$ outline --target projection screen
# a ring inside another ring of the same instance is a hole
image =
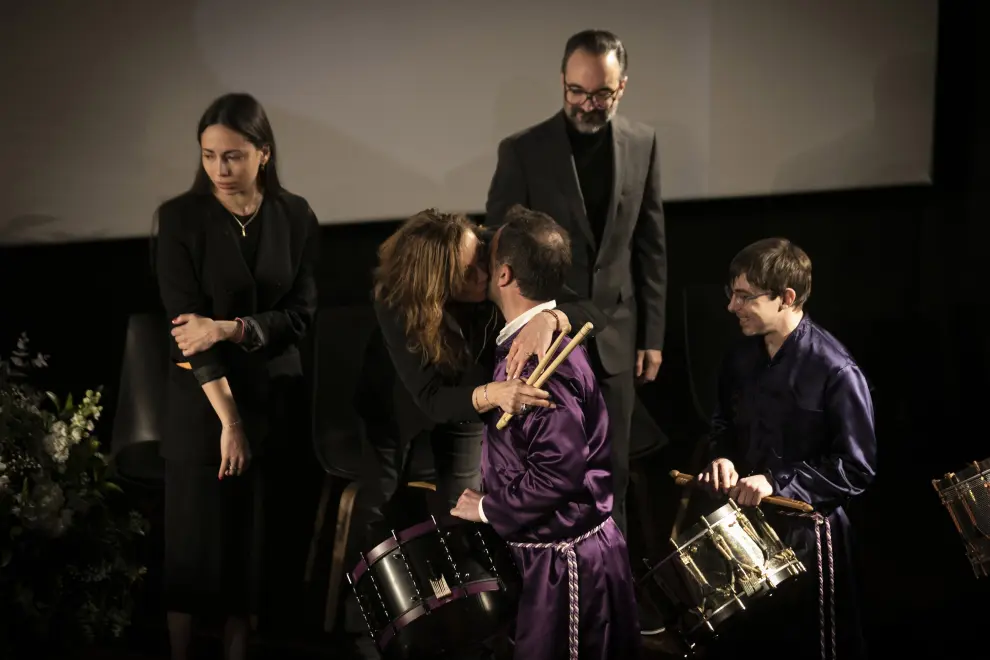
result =
[[[930,182],[937,13],[937,0],[742,0],[539,0],[306,1],[186,0],[129,2],[37,0],[10,4],[0,28],[4,98],[0,112],[8,133],[1,165],[0,243],[113,239],[148,235],[155,205],[187,188],[199,161],[195,130],[199,115],[216,96],[229,91],[248,91],[263,101],[275,128],[283,180],[290,189],[308,198],[323,224],[397,219],[430,206],[470,212],[482,212],[500,139],[550,116],[561,106],[560,58],[568,35],[591,26],[614,30],[629,51],[629,83],[619,112],[656,127],[661,147],[664,196],[667,201],[923,183]]]

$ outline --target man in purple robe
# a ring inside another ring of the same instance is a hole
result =
[[[805,517],[788,516],[782,508],[764,505],[761,510],[782,541],[793,549],[809,571],[782,586],[767,612],[746,611],[742,634],[719,636],[718,645],[725,644],[724,657],[743,657],[749,653],[765,653],[770,638],[792,658],[824,657],[822,643],[832,651],[834,630],[840,658],[865,658],[865,650],[856,605],[850,522],[843,508],[851,499],[862,494],[874,479],[877,459],[873,404],[867,379],[844,346],[803,311],[811,291],[811,262],[806,253],[784,238],[761,240],[743,249],[730,263],[727,309],[738,317],[744,340],[728,354],[722,368],[708,465],[698,479],[713,491],[728,495],[743,506],[756,506],[769,494],[810,502],[827,526]],[[830,584],[828,553],[834,548],[834,584]],[[832,621],[830,588],[835,590],[836,618]],[[819,592],[818,575],[824,575],[824,593]],[[718,648],[710,649],[716,658],[721,654]],[[823,551],[819,560],[818,541]]]
[[[485,495],[466,489],[451,513],[459,517],[489,524],[509,543],[524,582],[514,632],[515,658],[522,660],[599,660],[637,658],[640,642],[634,586],[625,540],[611,516],[613,503],[610,448],[607,440],[608,416],[585,347],[577,346],[543,385],[555,405],[514,417],[503,431],[498,431],[499,409],[487,421],[481,468]],[[508,321],[497,338],[496,379],[505,378],[507,352],[515,335],[535,314],[552,313],[570,265],[571,249],[569,235],[547,215],[515,205],[495,235],[490,249],[490,295]],[[533,359],[522,376],[527,379],[537,363]]]

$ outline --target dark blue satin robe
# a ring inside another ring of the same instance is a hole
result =
[[[538,408],[524,416],[516,416],[502,432],[495,427],[503,412],[496,410],[487,421],[482,461],[484,515],[500,536],[510,542],[550,542],[575,539],[608,520],[602,530],[575,546],[579,572],[580,660],[601,660],[638,657],[640,639],[634,587],[625,539],[610,517],[612,508],[611,461],[607,439],[608,415],[584,347],[577,347],[543,386],[557,406],[553,409]],[[568,566],[564,555],[553,549],[512,548],[523,579],[523,589],[515,629],[515,658],[522,660],[555,660],[568,658],[569,620]],[[507,353],[512,341],[511,337],[498,346],[495,380],[505,379]],[[534,358],[524,371],[523,379],[529,376],[536,363]]]
[[[732,460],[740,477],[763,473],[768,477],[775,495],[806,501],[830,520],[836,564],[836,603],[854,602],[849,520],[842,506],[863,492],[875,478],[877,455],[873,403],[867,379],[843,345],[806,315],[771,360],[762,337],[747,338],[726,357],[719,382],[718,405],[714,417],[709,459],[724,457]],[[818,565],[814,525],[805,519],[784,516],[778,507],[763,504],[761,508],[782,541],[793,549],[809,571],[801,579],[805,588],[817,590]],[[852,647],[861,646],[858,616],[852,611],[837,621],[839,637],[856,637]],[[858,649],[851,648],[839,657],[858,657]],[[817,644],[817,630],[811,632]]]

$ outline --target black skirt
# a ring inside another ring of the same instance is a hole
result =
[[[262,569],[273,562],[266,562],[265,538],[279,537],[278,520],[271,515],[285,516],[284,504],[277,495],[283,454],[299,455],[292,447],[305,429],[304,384],[301,378],[282,377],[254,384],[254,391],[268,395],[264,405],[258,405],[247,396],[236,397],[253,456],[247,472],[219,480],[221,423],[191,373],[176,367],[170,392],[170,415],[175,418],[162,451],[166,463],[164,529],[164,598],[167,611],[209,616],[258,615],[271,581]]]
[[[166,461],[164,526],[165,538],[164,567],[164,596],[167,611],[207,616],[245,616],[257,614],[262,598],[265,526],[264,522],[266,467],[263,459],[253,461],[241,476],[218,479],[219,465]]]

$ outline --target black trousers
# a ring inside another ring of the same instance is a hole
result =
[[[630,456],[632,420],[636,397],[634,369],[619,374],[607,375],[603,368],[592,343],[591,355],[593,368],[602,392],[609,418],[609,437],[612,461],[613,481],[613,508],[612,517],[624,535],[628,538],[627,520],[625,503],[630,479]]]
[[[417,435],[408,442],[402,443],[391,429],[368,427],[368,439],[373,455],[366,463],[368,468],[355,508],[358,525],[351,528],[364,530],[361,551],[367,551],[391,534],[391,530],[422,522],[418,517],[426,513],[419,509],[403,510],[400,503],[392,501],[402,484],[416,477],[414,456],[418,458],[425,453],[431,454],[436,475],[436,492],[427,497],[430,514],[449,512],[464,489],[480,489],[480,466],[483,424],[465,424],[461,425],[443,425]]]

